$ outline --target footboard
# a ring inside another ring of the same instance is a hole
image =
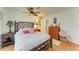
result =
[[[49,49],[50,48],[52,48],[52,38],[51,38],[46,41],[37,46],[30,50],[31,51],[45,51]]]

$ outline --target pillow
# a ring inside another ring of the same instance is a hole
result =
[[[19,29],[18,33],[21,34],[22,34],[23,29]]]
[[[30,33],[35,33],[36,31],[36,29],[32,28],[30,29]]]
[[[20,30],[16,33],[20,34],[24,34],[29,33],[29,30],[26,28],[22,29],[18,29]]]
[[[37,31],[33,28],[25,28],[22,30],[28,30],[30,34],[31,33],[33,33]]]
[[[32,28],[26,28],[22,29],[19,29],[18,33],[19,32],[21,34],[33,33],[37,32],[36,31],[36,29]]]
[[[23,34],[25,34],[29,33],[29,30],[28,29],[24,29],[23,32]]]

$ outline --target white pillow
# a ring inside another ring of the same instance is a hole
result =
[[[32,27],[32,29],[30,29],[30,33],[35,33],[35,31]]]
[[[23,33],[23,29],[19,29],[18,33],[21,34]]]

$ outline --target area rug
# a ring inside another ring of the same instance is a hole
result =
[[[61,43],[61,41],[55,39],[51,39],[54,40],[52,42],[54,45],[59,46]]]

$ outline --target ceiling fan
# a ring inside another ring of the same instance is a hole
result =
[[[25,13],[29,13],[29,15],[33,14],[32,15],[38,16],[38,14],[42,12],[39,11],[40,7],[27,7],[28,12],[22,12]]]

